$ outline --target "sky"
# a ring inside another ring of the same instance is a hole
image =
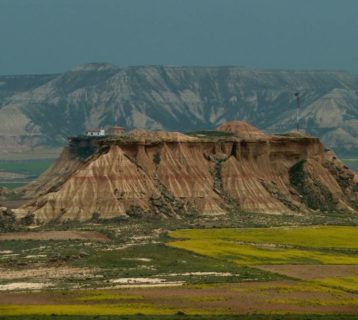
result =
[[[78,65],[95,62],[114,64],[121,67],[136,65],[199,65],[210,66],[233,65],[253,68],[284,69],[322,69],[345,70],[358,74],[358,0],[0,0],[0,74],[32,74],[64,72]]]

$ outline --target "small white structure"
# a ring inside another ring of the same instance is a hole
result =
[[[105,130],[103,129],[89,129],[91,130],[87,130],[86,134],[87,136],[91,136],[98,137],[105,136]]]

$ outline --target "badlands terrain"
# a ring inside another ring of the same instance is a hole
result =
[[[355,220],[358,207],[357,174],[339,161],[334,153],[324,148],[319,139],[300,133],[293,133],[285,135],[267,135],[244,122],[235,121],[222,124],[216,131],[195,132],[189,135],[172,132],[149,132],[138,130],[119,136],[109,136],[101,138],[72,137],[56,162],[37,180],[18,191],[18,195],[26,202],[15,211],[19,219],[31,215],[36,224],[76,220],[105,219],[139,217],[165,218],[204,217],[220,220],[226,219],[228,215],[240,212],[252,212],[279,215],[285,214],[308,219],[319,217],[320,213],[337,212],[350,215]]]
[[[99,138],[72,137],[56,162],[36,180],[17,190],[1,190],[0,237],[0,319],[227,319],[301,319],[358,319],[358,201],[357,174],[341,162],[333,152],[324,148],[319,139],[299,132],[293,132],[283,135],[268,135],[244,122],[235,121],[221,124],[217,130],[183,133],[135,130],[124,135]]]

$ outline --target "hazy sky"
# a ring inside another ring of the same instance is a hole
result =
[[[52,73],[65,71],[77,65],[92,62],[107,62],[121,66],[151,64],[189,65],[236,65],[263,68],[345,69],[358,74],[358,0],[0,0],[0,74]]]

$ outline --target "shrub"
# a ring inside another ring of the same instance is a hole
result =
[[[22,218],[21,217],[20,223],[23,225],[28,226],[34,224],[35,216],[33,213],[28,213],[27,215]]]
[[[159,165],[161,160],[161,157],[159,152],[158,152],[154,155],[153,160],[154,164]]]
[[[7,210],[0,211],[0,232],[8,232],[16,230],[16,219],[15,214],[9,209],[5,209]]]

